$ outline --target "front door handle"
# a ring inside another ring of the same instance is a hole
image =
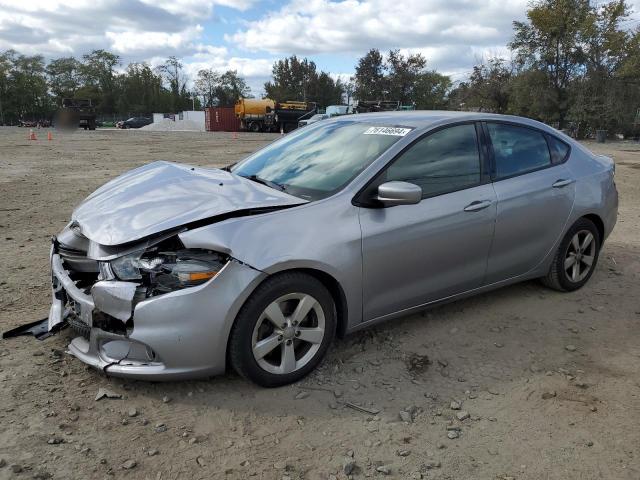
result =
[[[469,212],[473,212],[482,210],[488,207],[492,204],[492,202],[488,200],[483,200],[485,201],[474,201],[464,208],[464,211]]]
[[[559,179],[551,186],[554,188],[561,188],[569,185],[573,183],[575,181],[572,179]]]

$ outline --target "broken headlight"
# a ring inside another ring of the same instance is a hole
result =
[[[147,288],[147,295],[155,295],[202,284],[215,277],[228,261],[228,257],[213,251],[198,249],[186,249],[166,250],[159,246],[143,251],[135,252],[112,260],[109,264],[112,272],[118,279],[128,281],[138,281]]]

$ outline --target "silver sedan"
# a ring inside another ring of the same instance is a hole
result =
[[[223,373],[229,365],[243,376],[269,388],[297,381],[316,368],[335,337],[436,305],[536,277],[555,290],[570,291],[583,287],[593,273],[601,247],[616,222],[618,200],[612,159],[598,156],[551,127],[525,118],[473,113],[416,111],[357,115],[326,120],[287,135],[235,165],[224,169],[208,169],[163,162],[151,163],[112,180],[88,197],[74,212],[70,224],[54,239],[51,251],[53,301],[49,317],[50,330],[68,322],[77,334],[68,348],[78,359],[111,375],[154,380],[209,376]]]

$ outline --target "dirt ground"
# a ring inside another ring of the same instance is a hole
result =
[[[458,302],[365,331],[336,342],[323,366],[300,384],[273,390],[260,389],[232,374],[205,381],[156,384],[107,378],[64,352],[72,334],[67,330],[42,342],[26,337],[0,341],[0,478],[115,479],[338,479],[351,478],[438,479],[640,479],[640,144],[618,142],[590,147],[615,158],[621,203],[617,227],[605,245],[595,276],[582,290],[567,295],[548,290],[536,282],[528,282]],[[25,129],[0,128],[0,331],[47,316],[50,300],[48,259],[49,237],[64,228],[75,205],[102,183],[131,168],[159,159],[216,167],[231,163],[277,137],[272,135],[240,134],[237,140],[229,134],[117,131],[54,133],[53,141],[46,141],[46,131],[38,131],[38,141],[27,141]],[[122,395],[122,399],[93,400],[102,386]]]

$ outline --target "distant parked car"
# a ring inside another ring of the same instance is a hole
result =
[[[125,129],[134,128],[140,128],[147,125],[153,123],[153,119],[146,117],[132,117],[126,120],[117,122],[116,125],[117,128]]]
[[[324,114],[316,114],[311,117],[307,119],[301,120],[298,123],[298,127],[302,127],[325,119],[329,118],[328,115]]]
[[[346,105],[331,105],[326,107],[325,114],[330,118],[336,116],[347,115],[353,113],[353,107]]]

